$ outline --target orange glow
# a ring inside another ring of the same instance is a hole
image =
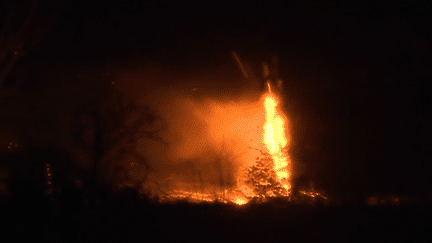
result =
[[[247,201],[246,200],[241,198],[238,198],[233,202],[239,205],[243,205],[247,203]]]
[[[288,143],[285,132],[285,122],[283,118],[279,115],[276,108],[277,108],[278,103],[275,96],[271,92],[270,84],[267,83],[269,90],[269,94],[265,97],[264,102],[265,112],[266,110],[264,129],[264,134],[263,136],[265,145],[274,162],[274,169],[278,178],[279,182],[288,190],[290,186],[288,182],[289,174],[287,167],[289,162],[289,157],[282,151],[287,147]]]
[[[271,87],[269,82],[267,82],[268,90],[269,88],[269,93],[271,93]]]
[[[196,100],[191,98],[187,95],[173,98],[173,106],[167,105],[172,132],[164,134],[171,143],[170,153],[166,155],[167,160],[179,162],[171,167],[180,168],[171,170],[183,172],[182,161],[195,161],[190,163],[194,165],[189,177],[185,179],[182,175],[177,175],[179,179],[163,181],[155,175],[154,190],[149,182],[148,190],[153,194],[162,197],[161,201],[184,200],[195,202],[209,201],[230,202],[240,205],[248,203],[251,198],[257,197],[255,189],[247,182],[247,169],[257,164],[257,160],[265,154],[268,165],[273,167],[272,176],[272,183],[276,180],[279,184],[277,193],[269,193],[264,197],[288,196],[291,186],[289,182],[290,172],[288,168],[291,162],[286,150],[289,144],[289,121],[280,108],[282,99],[279,90],[281,86],[272,86],[267,82],[266,92],[260,93],[254,89],[238,96],[232,96],[219,100],[202,97]],[[248,77],[243,65],[237,56],[233,53],[235,60],[240,67],[245,77]],[[264,77],[270,76],[268,67],[264,66]],[[163,154],[162,150],[153,154]],[[191,87],[193,92],[199,89]]]
[[[248,203],[248,199],[242,195],[235,195],[230,196],[217,193],[204,193],[192,192],[185,190],[174,190],[168,193],[168,197],[161,198],[160,202],[180,201],[185,200],[192,203],[207,202],[217,202],[215,201],[226,203],[231,202],[238,205],[243,205]]]
[[[286,121],[277,110],[278,102],[276,96],[270,93],[271,89],[270,84],[267,84],[270,92],[264,95],[258,104],[225,104],[212,104],[208,117],[202,113],[196,113],[209,123],[211,137],[219,143],[224,139],[238,141],[240,145],[234,145],[233,149],[238,153],[243,155],[238,158],[244,169],[256,163],[256,158],[262,156],[260,150],[267,150],[268,154],[272,157],[274,164],[274,169],[278,180],[286,191],[285,196],[287,196],[291,187],[288,180],[289,176],[288,168],[289,160],[288,156],[285,151],[288,145],[288,141],[286,133]],[[167,200],[177,200],[186,199],[192,202],[209,201],[232,202],[238,205],[242,205],[247,204],[250,198],[256,197],[254,191],[246,185],[241,178],[244,174],[237,174],[238,183],[235,189],[239,193],[223,194],[218,195],[208,192],[191,192],[183,186],[171,192]]]
[[[303,190],[299,191],[300,193],[309,197],[315,198],[316,197],[320,197],[326,200],[327,200],[327,197],[326,197],[320,193],[313,191],[306,191]]]

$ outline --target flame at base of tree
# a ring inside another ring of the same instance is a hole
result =
[[[267,153],[262,153],[261,157],[258,158],[255,165],[249,167],[246,173],[247,180],[244,182],[252,189],[253,193],[252,197],[256,197],[263,201],[267,197],[284,197],[288,196],[288,190],[285,189],[282,184],[279,180],[274,167],[275,167],[272,157]]]
[[[176,189],[165,192],[162,201],[185,200],[194,202],[213,201],[226,203],[231,202],[241,206],[251,201],[266,201],[266,199],[279,197],[291,200],[295,195],[291,193],[291,185],[289,181],[290,173],[288,167],[291,163],[288,155],[289,135],[286,130],[288,120],[282,115],[279,104],[281,94],[277,91],[272,93],[272,88],[281,88],[281,81],[271,75],[266,65],[264,65],[264,76],[267,80],[268,91],[262,96],[259,103],[249,103],[237,106],[233,101],[234,107],[230,106],[225,111],[223,106],[215,105],[215,115],[205,119],[212,130],[210,132],[215,141],[221,137],[227,136],[243,143],[247,149],[239,148],[242,153],[241,164],[244,169],[241,173],[234,172],[236,179],[232,180],[229,187],[225,184],[221,166],[217,167],[214,171],[220,171],[218,183],[210,183],[206,189],[200,176],[202,189],[194,190],[201,193],[193,192],[194,189],[179,185]],[[235,58],[246,78],[248,76],[242,63],[234,52]],[[319,195],[315,193],[303,194],[312,198]],[[270,78],[276,83],[276,87],[270,87]],[[253,146],[254,152],[249,151]]]
[[[289,174],[287,167],[289,162],[289,159],[286,151],[287,151],[288,140],[287,140],[285,132],[285,122],[283,118],[279,115],[276,108],[278,103],[275,97],[270,93],[265,99],[264,104],[266,112],[266,123],[264,126],[264,142],[273,162],[273,167],[275,171],[278,182],[288,191],[290,187],[288,182]],[[270,91],[270,85],[268,86]]]
[[[255,163],[247,168],[245,172],[245,184],[242,188],[243,193],[250,199],[255,198],[259,201],[263,201],[267,198],[272,197],[288,197],[291,187],[288,180],[289,176],[288,168],[289,158],[287,152],[288,139],[286,138],[285,129],[285,121],[278,113],[276,108],[278,103],[275,96],[271,93],[271,89],[269,83],[267,83],[269,90],[264,99],[265,117],[265,124],[262,126],[264,131],[259,142],[264,143],[264,149],[260,151],[260,156],[256,158]]]
[[[275,96],[268,92],[265,96],[261,104],[265,113],[265,118],[261,126],[263,130],[262,134],[256,134],[254,145],[255,144],[262,149],[255,149],[261,152],[259,156],[243,162],[247,166],[244,171],[240,172],[237,179],[237,185],[230,188],[224,188],[223,184],[219,183],[221,188],[215,189],[208,188],[199,192],[191,192],[185,185],[181,186],[166,194],[168,195],[161,201],[185,200],[191,202],[209,202],[216,201],[226,203],[231,202],[240,205],[246,204],[251,200],[263,202],[268,198],[279,197],[283,197],[288,199],[291,187],[288,180],[289,176],[288,168],[289,158],[287,152],[288,140],[285,131],[285,120],[278,113],[276,108],[278,103]]]

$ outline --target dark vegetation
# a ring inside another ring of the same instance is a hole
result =
[[[187,242],[216,242],[220,241],[239,242],[320,242],[325,241],[348,242],[362,242],[376,240],[389,242],[397,240],[423,242],[431,240],[430,222],[431,210],[430,205],[414,205],[378,207],[370,207],[362,205],[328,206],[316,204],[312,205],[270,201],[266,203],[251,203],[243,206],[215,203],[192,204],[184,202],[168,204],[159,204],[139,195],[134,189],[125,189],[115,193],[99,191],[102,196],[94,198],[78,193],[71,193],[67,200],[59,198],[57,203],[44,203],[36,197],[17,203],[21,198],[11,199],[9,205],[3,205],[2,218],[7,220],[8,224],[1,229],[8,233],[3,237],[10,236],[17,240],[43,240],[43,242]]]
[[[400,240],[422,242],[431,240],[431,202],[425,200],[415,203],[400,205],[366,206],[362,197],[340,205],[332,204],[334,200],[313,199],[309,197],[301,197],[296,193],[297,197],[289,202],[284,199],[278,198],[268,200],[263,203],[257,200],[242,206],[229,203],[225,204],[216,202],[196,204],[183,201],[161,204],[155,199],[150,199],[145,195],[139,194],[135,188],[128,188],[117,190],[108,184],[99,184],[98,188],[80,187],[75,184],[72,177],[68,177],[65,173],[73,168],[53,166],[58,179],[53,181],[53,194],[45,194],[46,182],[43,164],[61,160],[67,164],[68,156],[60,152],[44,150],[34,150],[26,153],[10,154],[2,158],[12,168],[17,170],[9,180],[10,190],[9,200],[1,205],[1,215],[4,222],[9,222],[1,229],[7,233],[2,235],[19,241],[30,240],[40,240],[44,242],[212,242],[226,241],[255,242],[320,242],[325,241],[348,242],[362,242],[371,240],[388,241]],[[24,163],[26,169],[19,169]]]

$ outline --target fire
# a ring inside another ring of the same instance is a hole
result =
[[[240,198],[238,198],[233,202],[239,205],[243,205],[247,203],[249,201],[244,200],[246,199]]]
[[[269,94],[265,97],[264,101],[264,105],[266,113],[265,115],[264,134],[263,139],[266,147],[274,162],[274,169],[279,181],[287,191],[290,187],[287,181],[289,174],[287,168],[289,161],[289,159],[284,151],[288,143],[285,132],[285,122],[283,118],[279,115],[276,108],[278,104],[275,96],[271,92],[270,85],[271,84],[267,83],[269,90]]]
[[[180,201],[185,200],[192,203],[211,202],[215,202],[217,201],[223,203],[228,203],[230,202],[238,205],[242,205],[246,204],[250,201],[243,195],[233,192],[231,196],[225,195],[219,192],[220,193],[205,193],[193,192],[186,190],[174,190],[169,193],[167,193],[166,197],[160,199],[160,202]]]
[[[240,97],[236,102],[231,100],[218,102],[211,100],[197,104],[190,100],[186,101],[187,107],[186,111],[191,111],[191,115],[207,126],[205,130],[200,130],[191,125],[189,134],[182,145],[175,148],[175,156],[183,159],[201,156],[201,150],[197,149],[199,144],[207,142],[213,147],[219,150],[219,145],[232,140],[233,142],[227,145],[231,151],[222,153],[225,157],[218,160],[217,167],[207,178],[213,178],[213,174],[217,174],[214,181],[219,181],[217,190],[212,188],[212,179],[207,182],[200,181],[202,188],[198,189],[188,188],[184,185],[175,186],[177,190],[170,189],[166,194],[166,200],[176,200],[185,199],[198,202],[207,201],[230,202],[240,205],[247,204],[251,198],[280,197],[288,197],[291,187],[289,180],[290,174],[288,168],[290,161],[286,150],[289,143],[287,128],[287,118],[280,111],[280,94],[276,91],[281,88],[278,84],[273,87],[267,82],[268,91],[258,97],[257,93],[253,92],[245,98]],[[233,53],[235,59],[247,79],[248,76],[246,70],[237,55]],[[224,182],[225,174],[231,176],[229,189]],[[203,131],[208,132],[208,142],[202,135]],[[265,65],[264,76],[270,78]],[[203,161],[214,159],[209,157],[203,156]],[[214,192],[219,190],[224,192],[228,188],[228,193]],[[190,129],[187,125],[183,129]],[[275,79],[276,83],[281,81]],[[222,167],[228,165],[232,167]]]

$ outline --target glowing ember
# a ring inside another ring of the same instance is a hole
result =
[[[217,202],[215,201],[226,203],[230,202],[234,203],[238,205],[243,205],[248,203],[248,199],[242,195],[234,194],[231,196],[224,195],[221,193],[201,193],[193,192],[182,190],[174,190],[167,194],[167,197],[160,198],[160,202],[181,201],[185,200],[192,203],[209,202]]]
[[[233,202],[239,205],[243,205],[247,203],[247,201],[246,200],[241,198],[238,198]]]
[[[307,191],[301,190],[303,191],[298,191],[302,194],[312,198],[319,197],[323,198],[323,199],[327,200],[327,197],[326,197],[320,193],[312,191]]]

